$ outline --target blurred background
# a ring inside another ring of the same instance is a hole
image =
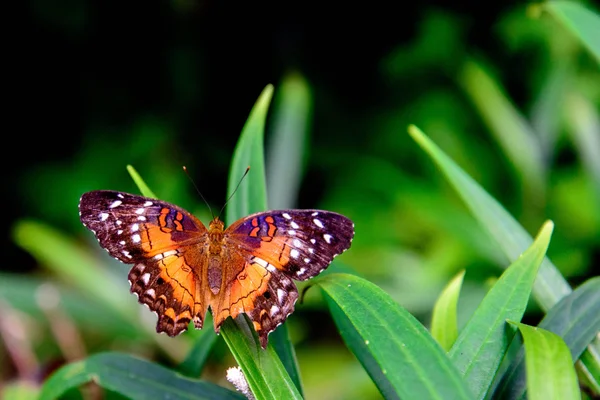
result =
[[[276,87],[267,122],[265,142],[270,208],[322,208],[340,212],[355,220],[356,236],[351,250],[339,258],[340,264],[379,285],[427,326],[434,301],[445,284],[462,269],[467,270],[459,307],[463,323],[507,262],[430,161],[406,133],[408,124],[417,125],[534,235],[547,218],[556,224],[548,255],[574,287],[600,271],[600,74],[598,64],[573,36],[548,15],[535,15],[521,2],[408,3],[402,6],[383,2],[329,8],[319,3],[233,3],[187,0],[165,2],[31,1],[18,16],[23,32],[14,82],[23,82],[14,101],[16,129],[8,133],[6,167],[3,261],[0,279],[0,385],[28,382],[34,389],[57,365],[102,351],[116,350],[139,355],[173,368],[186,356],[195,331],[173,339],[153,333],[156,318],[129,293],[127,267],[109,257],[79,221],[77,205],[82,192],[101,188],[139,193],[125,168],[131,163],[161,199],[181,205],[208,223],[211,214],[180,168],[184,165],[215,211],[224,204],[232,152],[249,112],[267,83]],[[287,323],[297,351],[306,398],[379,398],[380,394],[341,340],[317,290],[311,290]],[[235,364],[223,342],[219,340],[201,377],[226,386],[225,369]],[[535,323],[542,315],[533,301],[525,319]]]

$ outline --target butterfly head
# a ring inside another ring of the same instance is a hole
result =
[[[217,216],[212,219],[209,225],[209,232],[223,232],[224,230],[224,222]]]

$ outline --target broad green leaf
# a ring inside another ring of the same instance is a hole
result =
[[[478,221],[505,254],[509,262],[516,259],[532,242],[532,238],[527,232],[505,209],[445,154],[422,132],[416,127],[411,125],[408,130],[413,139],[422,147],[438,166]],[[545,258],[541,266],[533,288],[533,296],[542,309],[546,311],[550,309],[562,298],[572,292],[571,288],[568,283],[549,259]],[[593,353],[589,358],[583,355],[585,367],[589,370],[583,372],[587,374],[600,369],[600,345],[594,341],[586,350]],[[593,362],[594,366],[588,363]],[[599,380],[595,381],[600,385]]]
[[[506,319],[520,320],[525,311],[536,275],[548,247],[553,227],[552,222],[548,221],[543,226],[533,245],[504,272],[485,297],[459,336],[448,354],[478,399],[484,398],[493,380],[497,370],[514,335],[514,330],[507,328]]]
[[[581,399],[577,378],[569,350],[561,337],[549,331],[516,322],[508,321],[519,328],[524,340],[527,377],[528,399],[533,400],[577,400]]]
[[[473,399],[472,395],[457,370],[450,361],[443,350],[418,320],[398,304],[386,293],[375,285],[357,276],[345,274],[329,274],[315,282],[323,291],[335,322],[345,342],[366,370],[386,399],[408,398],[437,399]]]
[[[250,166],[250,172],[228,204],[225,224],[230,225],[238,219],[255,212],[267,210],[267,199],[263,148],[264,128],[267,111],[274,87],[268,85],[257,101],[243,129],[232,159],[228,189],[228,196],[232,195],[245,169]],[[293,382],[290,376],[299,376],[295,363],[288,363],[284,366],[270,344],[264,351],[256,339],[253,328],[246,319],[238,317],[235,322],[228,320],[221,326],[221,333],[236,360],[242,369],[253,393],[258,399],[301,398],[299,391],[300,381]],[[288,339],[287,344],[280,342],[279,348],[288,348],[280,354],[289,362],[287,355],[294,354]],[[277,328],[279,336],[286,329],[283,325]],[[291,372],[286,372],[287,367]]]
[[[580,3],[572,1],[548,1],[539,5],[544,10],[548,12],[569,31],[577,37],[596,59],[600,64],[600,17],[597,13]]]
[[[48,269],[61,280],[67,282],[89,297],[101,302],[124,317],[134,314],[133,303],[129,302],[127,284],[124,282],[122,287],[115,283],[111,276],[95,257],[90,256],[89,252],[74,243],[72,239],[52,227],[40,222],[32,220],[20,220],[13,229],[13,236],[16,244],[31,254],[40,264]]]
[[[312,101],[312,96],[308,82],[298,72],[287,75],[278,89],[275,98],[271,123],[271,133],[267,156],[267,184],[269,204],[271,209],[289,209],[295,207],[302,176],[303,162],[308,134],[310,130]]]
[[[444,350],[449,351],[458,336],[457,305],[459,296],[465,272],[464,269],[452,279],[444,289],[434,306],[430,330],[432,335],[438,342]]]
[[[538,327],[552,332],[562,337],[571,352],[572,359],[577,361],[589,344],[600,331],[600,314],[598,310],[600,306],[600,277],[596,277],[589,280],[563,299],[552,308],[542,320]],[[516,354],[511,364],[494,393],[494,398],[511,399],[520,399],[525,397],[526,381],[523,348],[515,350]],[[516,338],[510,346],[520,347],[522,342]]]
[[[104,388],[134,399],[162,398],[183,399],[246,399],[242,395],[211,383],[188,378],[154,363],[119,353],[101,353],[89,357],[84,360],[68,364],[55,371],[45,382],[41,390],[40,400],[53,400],[58,398],[68,390],[82,385],[89,382],[93,382]]]
[[[127,170],[137,186],[143,196],[151,198],[158,198],[151,190],[147,185],[138,172],[131,165],[127,165]]]

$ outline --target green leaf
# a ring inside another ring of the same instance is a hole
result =
[[[434,161],[466,204],[480,224],[503,251],[508,261],[511,262],[519,257],[532,243],[532,238],[525,230],[504,208],[446,155],[422,132],[416,127],[411,125],[408,132],[412,137]],[[554,265],[546,258],[542,264],[533,291],[536,300],[544,310],[548,310],[563,297],[572,292],[570,286]]]
[[[211,316],[208,314],[206,320],[204,321],[205,329],[194,332],[196,337],[190,350],[184,361],[179,366],[178,370],[183,374],[190,377],[199,377],[211,351],[218,338],[213,329],[208,328],[213,325]]]
[[[375,285],[357,276],[346,274],[329,274],[315,282],[323,291],[335,322],[345,342],[364,367],[386,399],[408,398],[445,399],[473,399],[465,383],[440,346],[430,335],[420,322],[407,311],[401,307],[386,293]]]
[[[432,316],[431,326],[430,330],[432,335],[438,342],[444,350],[448,351],[454,343],[458,335],[457,308],[457,304],[465,272],[464,269],[452,279],[444,289],[435,304]]]
[[[493,381],[495,374],[514,335],[514,330],[507,329],[506,319],[520,320],[525,310],[537,272],[547,250],[553,227],[553,223],[548,221],[543,226],[533,245],[504,272],[485,297],[457,339],[449,353],[450,357],[469,385],[476,398],[484,398]]]
[[[533,400],[547,400],[551,399],[564,400],[577,400],[581,399],[577,378],[569,350],[561,337],[549,331],[517,322],[507,321],[519,328],[524,340],[527,377],[528,399]]]
[[[532,243],[532,238],[526,231],[504,208],[446,155],[422,132],[416,127],[411,125],[408,130],[413,139],[423,148],[438,166],[463,200],[474,216],[493,239],[506,256],[509,262],[515,259]],[[545,258],[541,266],[533,288],[533,296],[542,309],[546,311],[550,309],[562,298],[573,291],[568,283],[549,259]],[[587,351],[592,352],[588,359],[585,353],[582,357],[585,367],[589,370],[583,372],[587,374],[600,369],[600,346],[596,342],[589,346]],[[596,384],[600,384],[597,379]]]
[[[259,211],[265,211],[267,207],[267,197],[264,160],[264,130],[266,117],[269,105],[273,92],[273,85],[268,85],[262,92],[252,110],[245,124],[235,149],[231,164],[228,185],[228,197],[234,193],[247,167],[251,168],[247,178],[238,188],[235,196],[231,198],[226,210],[225,224],[230,225],[238,219]]]
[[[129,301],[129,293],[126,282],[122,287],[115,284],[111,276],[96,258],[90,256],[88,251],[75,244],[73,240],[57,230],[41,222],[30,220],[22,220],[17,222],[13,230],[13,237],[16,244],[31,254],[36,260],[59,278],[77,288],[83,293],[109,307],[114,311],[124,317],[134,314],[133,304]]]
[[[118,353],[101,353],[89,357],[84,360],[68,364],[56,371],[47,379],[42,388],[40,400],[53,400],[58,398],[68,390],[89,382],[93,382],[106,389],[117,392],[132,399],[164,398],[193,399],[245,399],[242,395],[211,383],[191,379],[156,364],[141,359]]]
[[[596,59],[600,64],[600,16],[592,10],[587,8],[582,4],[572,1],[548,1],[540,5],[542,9],[548,12],[569,31],[577,37]]]
[[[572,359],[577,360],[600,330],[600,314],[598,310],[600,306],[600,277],[596,277],[589,280],[563,299],[552,308],[542,320],[538,327],[552,332],[562,337],[571,352]],[[494,393],[494,397],[505,399],[520,399],[525,397],[526,385],[526,380],[523,348],[515,350],[516,354],[511,364]],[[522,342],[516,338],[510,346],[520,347]]]
[[[283,350],[281,354],[289,362],[284,366],[275,352],[271,342],[266,350],[262,349],[255,336],[254,329],[242,315],[233,322],[230,318],[221,326],[221,333],[236,360],[242,369],[252,391],[257,398],[262,399],[275,398],[301,398],[299,391],[300,381],[293,382],[289,376],[299,376],[297,365],[290,363],[289,354],[294,354],[288,339],[283,345],[288,351]],[[244,171],[249,165],[251,169],[248,175],[228,204],[225,221],[229,226],[238,219],[255,212],[267,210],[267,201],[263,147],[265,121],[269,104],[274,88],[268,84],[258,99],[243,129],[232,159],[228,189],[228,197],[233,194]],[[277,328],[280,336],[285,329],[285,324]],[[292,372],[286,372],[286,368]],[[278,347],[282,348],[281,342]]]
[[[273,115],[270,126],[272,127],[267,156],[267,176],[269,205],[273,209],[287,209],[294,208],[298,196],[302,175],[303,161],[308,135],[310,128],[312,105],[312,96],[308,82],[299,73],[291,73],[285,77],[275,96]]]
[[[127,165],[127,170],[137,186],[143,196],[151,198],[158,198],[151,190],[147,185],[138,172],[131,165]]]
[[[516,170],[516,178],[522,179],[526,201],[534,199],[538,202],[543,202],[545,187],[545,165],[538,138],[526,119],[515,107],[502,88],[500,83],[478,62],[474,60],[468,60],[464,65],[459,76],[460,83],[488,126],[494,138]]]

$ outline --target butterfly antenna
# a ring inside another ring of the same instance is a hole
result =
[[[240,186],[243,180],[248,173],[250,169],[250,166],[248,166],[245,172],[238,183],[235,189],[226,201],[225,203],[219,212],[219,214],[220,216],[228,202],[229,202]]]
[[[215,217],[209,204],[202,194],[197,186],[194,181],[189,174],[187,169],[186,166],[183,166],[183,169],[187,176],[198,193],[207,206],[210,212],[213,219],[215,218]]]

